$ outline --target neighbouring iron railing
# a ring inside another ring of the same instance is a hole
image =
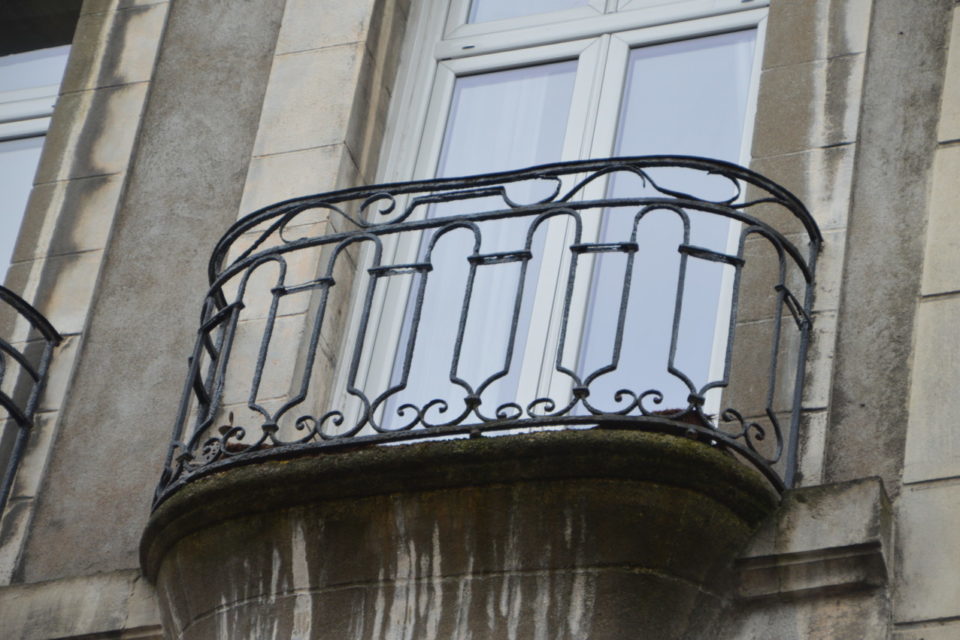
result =
[[[13,485],[14,479],[28,442],[39,400],[46,380],[53,349],[61,340],[60,335],[43,315],[19,296],[5,287],[0,286],[0,318],[11,321],[6,326],[13,329],[18,321],[23,320],[30,326],[19,349],[0,335],[0,407],[6,413],[0,440],[0,464],[3,468],[2,484],[0,484],[0,514],[4,509]]]
[[[157,499],[158,503],[189,479],[227,466],[333,448],[539,429],[574,428],[632,428],[690,436],[753,465],[779,489],[790,485],[794,474],[805,356],[810,330],[814,272],[821,236],[810,214],[793,195],[760,175],[728,163],[681,155],[570,162],[502,173],[364,187],[293,199],[267,207],[238,221],[217,244],[210,263],[210,284]]]

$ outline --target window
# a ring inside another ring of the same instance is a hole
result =
[[[423,1],[421,19],[412,21],[406,57],[411,61],[399,83],[382,181],[470,175],[574,159],[657,154],[701,156],[746,163],[765,12],[762,1],[720,0],[542,0],[520,3],[501,0],[460,0],[452,3]],[[613,413],[623,375],[637,382],[638,388],[662,388],[664,407],[686,406],[689,388],[666,374],[668,358],[700,388],[718,377],[729,317],[728,300],[734,270],[728,265],[691,260],[679,332],[688,336],[678,353],[669,354],[675,289],[667,279],[645,276],[641,295],[632,294],[626,313],[631,325],[618,349],[609,339],[618,320],[619,288],[605,284],[623,279],[626,257],[612,252],[590,258],[593,286],[578,286],[571,326],[579,339],[567,342],[570,362],[583,373],[614,362],[621,376],[598,377],[591,396]],[[464,330],[458,373],[474,383],[502,371],[482,394],[485,407],[525,406],[536,398],[570,396],[570,383],[543,354],[556,352],[559,329],[552,310],[562,303],[558,275],[566,272],[568,256],[554,248],[568,245],[569,224],[557,220],[536,230],[532,240],[536,248],[521,284],[517,261],[486,269],[473,285],[473,312]],[[432,271],[417,334],[430,337],[407,355],[416,275],[397,277],[379,292],[373,306],[381,321],[369,328],[358,380],[366,395],[391,394],[378,419],[385,427],[405,422],[397,418],[405,402],[420,406],[435,398],[462,405],[464,393],[448,379],[465,271],[453,265],[469,238],[448,241],[431,259],[447,268]],[[676,226],[665,213],[646,217],[638,228],[639,248],[632,270],[636,274],[668,272],[678,264]],[[738,235],[732,224],[705,216],[691,219],[691,243],[718,252],[728,251]],[[503,225],[484,234],[484,254],[515,251],[526,230]],[[397,243],[385,263],[413,263],[423,254],[426,239]],[[612,242],[630,231],[605,218],[584,233],[595,242]],[[536,293],[524,296],[513,342],[511,316],[503,306],[481,302],[512,297],[519,286]],[[673,190],[690,192],[710,186],[689,184],[689,176],[662,174]],[[460,213],[456,203],[432,206],[425,216]],[[629,185],[613,180],[594,187],[612,195]],[[718,407],[720,388],[708,395],[708,409]],[[509,194],[516,200],[537,198],[535,192]],[[338,397],[349,400],[342,383]]]
[[[2,282],[11,259],[17,235],[39,160],[41,150],[63,74],[70,46],[61,46],[0,57],[0,175],[4,196],[0,209],[0,282]]]

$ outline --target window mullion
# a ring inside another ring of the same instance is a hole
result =
[[[531,338],[527,342],[522,379],[537,388],[528,387],[530,396],[564,398],[569,393],[570,381],[566,376],[558,375],[556,369],[556,356],[562,328],[562,308],[564,304],[571,257],[568,248],[574,241],[575,227],[571,221],[557,218],[552,225],[546,246],[556,248],[555,255],[546,256],[537,289],[536,314],[542,319],[538,326],[536,319],[531,324]],[[568,124],[563,160],[572,160],[590,156],[598,120],[602,114],[599,107],[608,60],[611,36],[604,34],[581,57],[570,120]],[[584,221],[584,238],[596,233],[589,216]],[[571,317],[568,322],[579,332],[580,319]],[[572,178],[565,187],[573,187]]]

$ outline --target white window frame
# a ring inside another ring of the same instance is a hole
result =
[[[396,182],[433,178],[457,76],[580,58],[561,160],[612,156],[630,50],[636,47],[748,29],[757,29],[756,48],[740,161],[748,164],[768,0],[591,0],[588,6],[540,15],[465,25],[471,0],[422,0],[411,13],[395,94],[388,119],[378,182]],[[573,227],[557,220],[548,229],[547,250],[540,270],[531,326],[544,326],[546,331],[531,331],[519,361],[521,367],[519,397],[566,397],[572,382],[555,371],[553,359],[542,355],[556,352],[561,322],[551,310],[562,303],[564,283],[554,274],[565,273],[569,263],[564,237]],[[394,361],[410,286],[380,287],[373,298],[367,335],[376,337],[374,345],[365,345],[356,380],[358,389],[386,389],[394,368],[371,365]],[[355,289],[332,396],[339,408],[348,406],[347,377],[361,312],[359,289]],[[711,380],[722,375],[729,307],[719,309],[710,369]],[[400,263],[413,256],[418,242],[407,239],[384,247],[383,264]],[[581,278],[573,296],[582,309],[587,299],[587,278]],[[580,336],[584,317],[571,317],[567,336]],[[583,197],[602,197],[607,183],[598,179]],[[731,225],[728,248],[735,253],[738,230]],[[580,349],[580,339],[567,339],[568,349]],[[723,289],[732,291],[732,276],[722,282]],[[730,295],[721,295],[722,304],[729,304]]]
[[[19,89],[0,91],[0,144],[16,140],[45,137],[48,131],[53,113],[59,94],[60,82],[53,84],[33,86]],[[1,233],[11,233],[18,236],[26,211],[19,211],[19,219],[14,229],[0,229]],[[69,55],[70,45],[57,46],[49,49],[63,49],[64,64]],[[5,277],[10,264],[0,264],[0,285]]]
[[[17,139],[44,136],[49,128],[50,121],[59,91],[59,85],[48,85],[8,91],[0,91],[0,142]]]

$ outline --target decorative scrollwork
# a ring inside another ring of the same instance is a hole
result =
[[[781,488],[792,481],[804,354],[809,336],[813,280],[821,236],[810,214],[793,195],[760,175],[729,163],[683,156],[652,156],[561,163],[502,173],[357,188],[293,199],[260,210],[234,224],[216,246],[209,266],[210,286],[157,501],[162,500],[189,479],[257,455],[261,458],[343,446],[570,425],[650,430],[685,436],[734,453]],[[770,343],[735,347],[740,271],[747,268],[747,240],[771,247]],[[716,336],[693,368],[678,355],[693,341],[689,314],[703,313],[698,299],[728,296],[729,317],[718,317],[696,330]],[[615,318],[604,326],[610,354],[590,356],[593,367],[578,359],[587,333],[584,307],[597,317]],[[739,247],[730,250],[726,237],[706,246],[694,227],[705,219],[730,221],[724,229],[740,229]],[[643,262],[666,236],[644,235],[671,223],[669,255],[661,269]],[[763,368],[742,372],[733,365],[735,348],[769,353]],[[436,393],[424,400],[419,359],[432,350],[444,357],[432,359]],[[715,278],[712,292],[691,279],[689,265],[726,272],[724,290]],[[234,410],[246,401],[248,427],[217,427],[228,405]],[[271,376],[298,381],[297,391],[280,400],[265,389]],[[803,242],[775,227],[791,217],[807,232]],[[544,345],[543,362],[529,367],[532,350],[526,334]],[[641,286],[650,279],[662,282],[656,301],[643,298]],[[542,262],[549,253],[556,276],[546,291],[536,289],[550,274]],[[272,259],[279,265],[277,277],[253,271]],[[326,212],[330,232],[316,234],[317,212]],[[639,334],[664,346],[661,350],[637,348]],[[303,338],[290,338],[290,324],[299,317]],[[670,319],[644,326],[637,314]],[[354,297],[349,327],[344,314],[347,297]],[[534,298],[539,299],[536,326],[530,316]]]

